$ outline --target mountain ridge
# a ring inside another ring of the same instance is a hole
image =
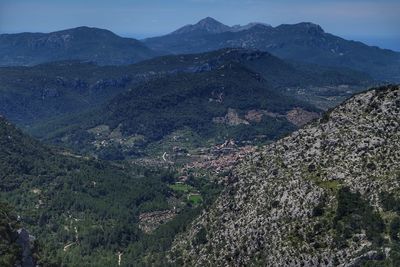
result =
[[[124,93],[117,96],[91,114],[66,121],[69,125],[63,132],[59,129],[53,133],[57,134],[51,138],[52,142],[97,151],[107,150],[116,146],[125,151],[124,153],[138,153],[152,143],[161,140],[179,130],[189,129],[190,135],[200,136],[202,141],[211,140],[220,140],[236,137],[240,140],[252,139],[259,135],[265,135],[268,139],[292,129],[293,125],[283,118],[274,118],[260,114],[262,119],[252,122],[241,119],[249,110],[258,109],[284,113],[297,107],[314,112],[319,112],[312,105],[288,96],[268,85],[259,74],[249,70],[238,64],[232,64],[207,71],[195,73],[180,73],[156,79],[139,85]],[[105,135],[95,133],[107,127]],[[113,138],[111,132],[117,132],[121,137]],[[246,87],[242,82],[246,80]],[[80,145],[76,146],[78,139]]]
[[[171,136],[185,134],[183,138],[196,148],[206,142],[221,143],[228,139],[235,139],[238,143],[273,140],[278,136],[292,130],[307,121],[317,116],[321,110],[310,98],[315,94],[321,94],[321,99],[327,96],[334,96],[328,105],[332,105],[355,91],[361,90],[365,76],[345,71],[326,70],[295,66],[264,52],[240,49],[224,49],[208,53],[178,56],[167,56],[120,68],[132,72],[137,67],[142,70],[146,67],[154,72],[156,67],[160,70],[161,75],[138,84],[130,84],[117,95],[91,111],[79,115],[57,118],[32,128],[30,132],[44,140],[61,145],[66,145],[83,153],[89,152],[99,155],[106,151],[123,151],[124,156],[135,155],[148,155],[148,148],[159,142],[164,142]],[[304,90],[298,93],[286,89],[287,87],[305,85]],[[355,82],[355,86],[343,85]],[[306,87],[315,85],[317,89]]]
[[[229,26],[225,25],[214,19],[210,17],[206,17],[195,24],[190,24],[182,27],[171,33],[169,34],[180,35],[178,34],[192,33],[198,31],[202,31],[210,33],[219,33],[223,32],[228,31],[231,29]]]
[[[388,264],[396,267],[399,262],[399,248],[396,236],[400,229],[396,226],[399,219],[399,211],[396,207],[399,203],[399,140],[400,86],[386,86],[355,95],[319,119],[273,144],[261,147],[241,156],[238,162],[218,171],[223,174],[220,179],[226,188],[213,207],[196,219],[190,230],[176,239],[169,257],[177,263],[196,266],[209,265],[228,265],[232,266],[255,265],[280,266],[359,266],[365,264]]]
[[[237,62],[262,75],[272,87],[309,86],[337,86],[342,84],[363,86],[364,82],[372,82],[370,77],[362,73],[350,71],[346,69],[318,68],[306,65],[295,65],[277,58],[265,52],[242,49],[222,49],[222,50],[206,53],[190,55],[158,57],[131,65],[115,66],[98,66],[92,63],[75,61],[69,61],[45,63],[30,67],[0,67],[0,112],[13,122],[23,126],[29,126],[47,119],[73,112],[80,112],[97,106],[109,100],[115,96],[141,83],[169,75],[176,75],[180,73],[198,73],[213,70],[231,62]],[[333,94],[335,89],[331,89]]]
[[[184,32],[178,35],[172,34],[144,39],[143,42],[153,49],[176,54],[180,54],[202,52],[220,49],[226,47],[238,47],[256,49],[269,52],[280,58],[311,63],[326,66],[347,67],[356,70],[366,72],[376,79],[395,81],[400,81],[400,53],[387,49],[381,49],[375,46],[369,46],[360,42],[347,40],[326,32],[318,25],[310,22],[303,22],[295,24],[284,24],[274,27],[266,26],[258,24],[250,28],[235,32],[225,28],[224,32],[209,32],[201,30],[188,32]]]
[[[0,66],[21,65],[34,65],[51,61],[64,60],[69,60],[92,61],[102,65],[116,65],[133,63],[159,55],[159,53],[151,50],[138,40],[131,38],[127,38],[121,37],[108,30],[92,27],[83,26],[47,33],[34,33],[0,34]]]

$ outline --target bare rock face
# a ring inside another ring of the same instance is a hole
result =
[[[294,124],[295,125],[300,127],[319,117],[318,113],[306,111],[306,110],[300,108],[296,108],[287,112],[286,116],[287,120]]]
[[[246,120],[259,123],[260,122],[261,122],[264,115],[265,115],[263,111],[253,110],[249,110],[246,114],[245,116]]]
[[[216,123],[226,124],[230,126],[236,126],[242,124],[248,125],[249,123],[248,121],[241,118],[239,116],[236,110],[229,108],[227,114],[223,117],[217,117],[213,119],[213,122]]]
[[[396,256],[400,230],[396,223],[400,218],[400,86],[388,86],[363,93],[355,96],[314,122],[275,143],[253,150],[241,157],[234,167],[229,166],[229,173],[226,178],[226,188],[211,208],[195,220],[188,231],[176,239],[169,255],[172,262],[189,266],[358,266],[370,261],[390,262],[396,266]]]
[[[217,117],[213,118],[213,123],[225,124],[231,126],[235,126],[243,124],[248,125],[252,122],[255,123],[260,123],[265,115],[274,118],[286,118],[288,121],[297,126],[300,127],[319,117],[319,113],[307,111],[301,108],[295,108],[285,113],[287,114],[281,114],[270,112],[266,110],[249,110],[244,116],[244,118],[240,118],[240,117],[236,110],[229,108],[227,114],[223,117]]]
[[[139,216],[139,228],[146,233],[150,233],[154,231],[156,229],[162,224],[167,222],[173,219],[176,215],[177,214],[173,211],[169,210],[166,210],[162,211],[157,211],[144,213]]]

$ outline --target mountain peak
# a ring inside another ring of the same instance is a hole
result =
[[[310,22],[299,22],[301,23],[293,24],[283,24],[277,27],[279,29],[281,29],[299,31],[303,32],[304,31],[309,32],[307,33],[320,34],[325,33],[321,26],[317,24]]]
[[[315,29],[321,32],[325,32],[324,31],[320,25],[310,22],[300,22],[302,23],[295,24],[295,25],[310,29]]]
[[[219,33],[223,32],[230,31],[230,27],[218,21],[211,17],[207,17],[203,19],[194,24],[187,25],[173,32],[172,34],[195,33],[200,32],[215,33]]]
[[[109,30],[105,29],[98,28],[94,27],[84,26],[80,26],[78,27],[72,28],[58,31],[50,33],[51,34],[62,34],[66,33],[75,34],[82,34],[87,35],[85,34],[95,35],[110,36],[114,37],[118,37],[116,34]]]
[[[203,19],[202,19],[195,24],[198,25],[208,25],[212,24],[217,25],[223,25],[222,23],[211,17],[207,17]]]

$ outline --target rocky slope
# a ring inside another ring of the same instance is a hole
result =
[[[375,78],[396,81],[400,81],[400,53],[363,44],[363,43],[344,39],[326,32],[318,25],[307,22],[292,24],[285,24],[274,27],[258,23],[251,24],[246,27],[230,27],[207,17],[194,25],[186,26],[172,33],[163,36],[150,38],[143,40],[149,47],[155,50],[166,51],[177,54],[209,51],[227,47],[239,47],[267,51],[281,58],[328,66],[346,67],[369,73]]]
[[[361,266],[365,264],[388,264],[384,266],[399,266],[400,194],[399,187],[400,167],[400,86],[390,86],[372,90],[356,95],[316,121],[273,144],[249,151],[233,166],[228,164],[222,172],[226,176],[220,181],[226,183],[226,188],[211,209],[201,215],[187,232],[176,240],[170,255],[172,261],[190,266],[339,266]]]
[[[141,42],[134,39],[121,37],[107,30],[87,27],[79,27],[50,33],[29,33],[7,34],[0,34],[0,66],[33,65],[46,62],[62,60],[72,60],[91,61],[103,65],[111,65],[128,64],[153,57],[159,54],[147,47]]]

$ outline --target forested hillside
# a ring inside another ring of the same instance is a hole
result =
[[[64,151],[54,151],[29,138],[1,117],[0,122],[0,198],[15,206],[15,213],[20,216],[21,223],[38,241],[38,263],[44,266],[59,266],[63,264],[70,266],[109,266],[116,265],[119,252],[136,266],[150,262],[161,265],[165,260],[162,254],[169,246],[177,232],[182,231],[202,206],[210,202],[215,190],[208,187],[207,179],[203,177],[201,183],[193,179],[191,188],[202,195],[203,202],[194,202],[183,193],[173,190],[176,176],[173,170],[144,167],[122,164],[112,164],[70,154]],[[2,235],[8,236],[4,241],[8,247],[1,259],[5,262],[15,262],[18,253],[18,247],[13,245],[15,226],[10,225],[13,229],[2,228]],[[142,218],[151,218],[156,221],[147,226],[149,222]],[[8,224],[7,215],[1,219],[3,224]],[[164,220],[162,214],[168,215]],[[8,214],[7,208],[4,212]]]
[[[32,67],[0,67],[0,114],[4,115],[14,123],[25,128],[29,131],[30,127],[67,114],[78,113],[97,107],[119,94],[133,88],[139,84],[162,77],[176,75],[180,73],[201,73],[214,70],[232,63],[239,64],[261,75],[271,87],[281,90],[292,88],[305,91],[300,96],[309,102],[308,95],[315,95],[322,100],[327,93],[333,96],[347,95],[372,83],[371,78],[366,74],[345,69],[325,68],[304,64],[295,64],[286,62],[267,53],[252,50],[240,49],[224,49],[208,53],[178,56],[170,56],[160,57],[131,65],[119,66],[99,66],[92,63],[85,63],[74,61],[53,62]],[[348,86],[344,90],[341,86]]]
[[[131,90],[116,97],[102,108],[86,114],[49,122],[37,130],[46,133],[49,141],[61,145],[66,145],[82,152],[93,152],[97,155],[107,151],[120,151],[126,156],[144,153],[148,145],[161,140],[171,135],[179,136],[178,131],[185,131],[182,140],[195,136],[199,142],[193,146],[204,146],[223,142],[231,138],[238,142],[259,140],[265,142],[276,138],[295,129],[297,122],[294,115],[291,122],[290,114],[294,113],[303,115],[306,121],[318,116],[319,109],[308,103],[297,99],[269,85],[260,74],[251,71],[237,63],[231,63],[217,69],[199,73],[183,73],[158,79],[139,85]],[[113,158],[121,156],[114,154]]]

